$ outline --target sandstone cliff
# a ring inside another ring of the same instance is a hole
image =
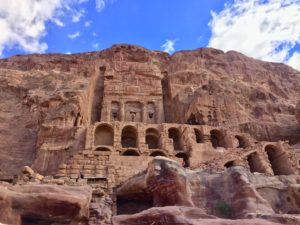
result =
[[[69,55],[59,54],[30,55],[16,56],[0,60],[0,181],[12,182],[17,185],[2,184],[0,191],[0,222],[20,224],[46,223],[67,224],[153,224],[167,223],[198,224],[299,224],[300,127],[300,72],[282,64],[259,61],[236,52],[225,52],[215,49],[207,48],[177,52],[172,55],[131,45],[115,45],[103,51]],[[22,174],[21,170],[25,166],[26,170],[30,175]],[[55,210],[68,207],[63,216],[64,210]],[[49,204],[43,204],[45,198]],[[32,207],[24,207],[30,203]]]
[[[116,45],[105,51],[70,55],[55,54],[14,56],[0,61],[0,136],[1,168],[6,168],[2,173],[16,173],[24,165],[29,165],[33,163],[39,152],[43,162],[47,161],[49,171],[57,167],[56,162],[63,158],[62,154],[43,154],[44,150],[51,148],[51,143],[55,149],[67,149],[75,152],[84,145],[84,129],[74,125],[80,120],[83,125],[88,125],[100,117],[100,106],[98,110],[94,106],[101,103],[101,80],[114,78],[116,73],[121,73],[126,78],[134,70],[141,78],[150,74],[159,77],[162,82],[164,102],[164,114],[166,122],[185,123],[192,114],[201,114],[204,123],[211,123],[248,133],[257,139],[263,141],[289,140],[292,145],[300,139],[295,117],[295,107],[300,95],[300,73],[285,65],[281,64],[264,62],[250,58],[236,52],[224,52],[214,49],[199,49],[191,51],[181,51],[170,56],[165,53],[148,50],[140,47],[127,45]],[[141,79],[137,85],[143,87],[145,80]],[[37,165],[42,171],[44,166],[37,161]],[[99,68],[106,68],[105,76]]]

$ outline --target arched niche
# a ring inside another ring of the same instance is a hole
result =
[[[183,166],[185,167],[189,167],[190,165],[190,159],[189,161],[190,155],[185,152],[179,152],[181,153],[177,153],[175,156],[178,158],[181,158],[183,161]]]
[[[152,128],[150,128],[146,130],[146,135],[145,140],[146,138],[146,144],[147,144],[149,149],[158,149],[159,147],[159,133],[156,129]]]
[[[135,127],[131,126],[127,126],[123,128],[121,136],[121,144],[123,148],[129,148],[127,147],[137,148],[137,129]]]
[[[233,161],[229,161],[225,163],[224,166],[225,168],[229,168],[235,166],[235,162]]]
[[[195,136],[196,138],[196,142],[199,143],[204,143],[204,137],[202,133],[199,129],[195,128],[194,129]]]
[[[129,149],[125,151],[122,153],[122,156],[140,156],[140,155],[136,150],[132,149]]]
[[[174,150],[183,150],[181,149],[180,140],[180,133],[179,129],[175,128],[170,128],[168,131],[168,137],[172,139],[173,141]]]
[[[234,138],[234,147],[239,148],[243,148],[243,149],[247,147],[248,146],[247,143],[246,138],[242,136],[238,135],[237,134]]]
[[[254,173],[255,172],[261,173],[265,173],[266,171],[262,161],[261,160],[257,152],[254,152],[252,153],[247,156],[247,160],[250,170],[250,172]]]
[[[286,153],[281,150],[277,147],[273,145],[266,145],[264,149],[267,154],[268,158],[274,173],[274,175],[288,175],[293,174],[293,172],[290,161],[289,160]]]
[[[153,157],[160,156],[162,156],[167,157],[166,153],[165,153],[162,151],[154,151],[149,155]]]
[[[215,148],[222,147],[226,148],[225,142],[224,140],[224,136],[223,132],[222,132],[219,130],[211,130],[210,133],[210,137],[212,145]]]
[[[114,144],[114,133],[113,129],[110,125],[106,124],[100,124],[102,125],[98,125],[95,130],[94,143],[95,146],[102,145],[113,146]]]

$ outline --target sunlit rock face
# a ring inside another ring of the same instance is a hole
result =
[[[300,88],[300,73],[283,64],[263,62],[232,51],[225,53],[216,49],[207,48],[177,52],[172,55],[132,45],[115,45],[103,51],[69,55],[55,54],[14,56],[0,61],[0,180],[18,185],[41,185],[90,186],[93,190],[90,194],[88,213],[81,217],[81,205],[72,217],[79,218],[80,223],[99,224],[130,224],[131,219],[150,217],[160,218],[158,211],[177,221],[186,221],[193,223],[223,223],[215,218],[224,218],[224,220],[254,218],[259,225],[261,219],[278,222],[277,218],[288,221],[297,221],[298,207],[298,191],[300,160],[299,104]],[[59,223],[74,222],[64,216]],[[50,216],[35,217],[52,221]],[[280,192],[273,189],[277,184],[281,187]],[[17,218],[18,213],[11,210],[13,217]],[[7,210],[14,209],[9,204]],[[259,215],[254,209],[258,210],[263,216]],[[59,207],[67,203],[61,202]]]

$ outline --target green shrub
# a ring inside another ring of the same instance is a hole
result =
[[[231,215],[232,210],[230,205],[225,202],[226,201],[220,200],[222,201],[218,201],[215,206],[215,210],[216,210],[218,214],[226,218],[229,218]]]

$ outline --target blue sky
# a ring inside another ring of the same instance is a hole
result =
[[[249,56],[268,61],[283,62],[300,70],[300,0],[230,0],[226,1],[216,0],[203,1],[199,0],[154,0],[150,1],[142,0],[12,0],[0,0],[0,57],[8,57],[15,54],[60,52],[58,53],[75,53],[89,51],[96,51],[107,48],[116,43],[124,43],[140,45],[153,50],[162,50],[171,53],[175,51],[186,49],[193,49],[203,47],[215,47],[225,51],[232,50],[239,51]]]

